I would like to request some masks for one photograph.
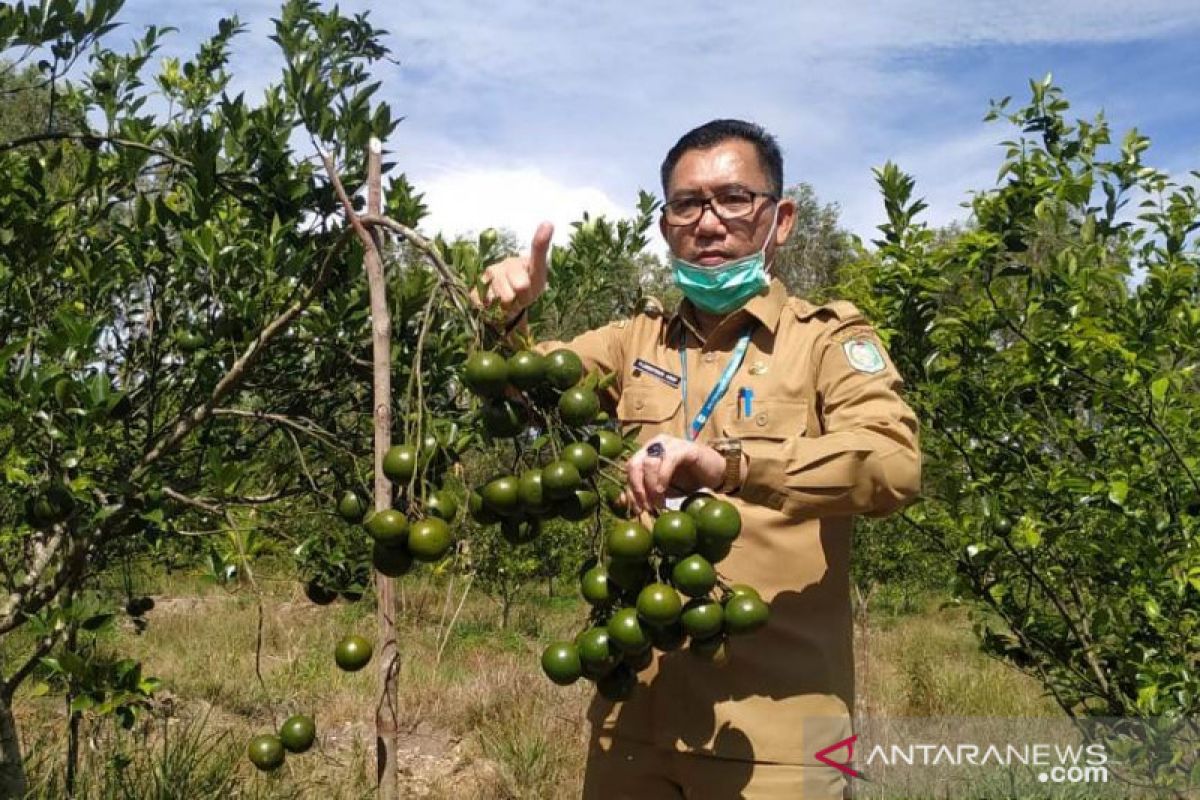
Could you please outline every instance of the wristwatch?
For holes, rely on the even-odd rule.
[[[721,438],[710,441],[709,445],[724,457],[726,465],[722,481],[717,491],[724,493],[729,493],[740,487],[741,471],[741,462],[743,450],[741,440],[734,438]]]

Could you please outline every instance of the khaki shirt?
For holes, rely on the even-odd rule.
[[[759,761],[820,765],[813,753],[849,736],[855,692],[849,576],[853,515],[882,516],[916,497],[921,479],[917,420],[900,395],[901,379],[868,322],[850,302],[818,306],[789,296],[781,283],[772,280],[771,287],[701,340],[685,303],[676,315],[645,313],[583,334],[566,344],[590,368],[618,374],[608,399],[623,426],[639,426],[642,442],[660,433],[681,437],[727,366],[739,335],[748,323],[755,322],[746,357],[697,439],[740,438],[750,463],[739,490],[727,497],[740,511],[744,527],[730,555],[716,566],[724,581],[753,585],[771,608],[770,623],[754,634],[731,638],[725,662],[709,662],[682,650],[658,655],[627,703],[613,704],[597,695],[589,714],[596,736],[628,738],[678,750]],[[633,366],[638,358],[675,376],[682,375],[679,343],[684,339],[687,356],[688,398],[667,377]],[[738,389],[753,389],[751,414],[740,413]],[[563,343],[546,342],[538,347],[545,352]]]

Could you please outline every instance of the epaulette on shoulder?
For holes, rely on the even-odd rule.
[[[790,298],[789,304],[799,320],[804,321],[815,317],[827,320],[835,319],[843,323],[863,319],[863,314],[852,302],[840,300],[821,305],[815,305],[801,298]]]
[[[661,318],[664,314],[664,307],[662,302],[658,298],[651,295],[644,295],[637,303],[635,311],[637,315],[644,315],[653,318]]]

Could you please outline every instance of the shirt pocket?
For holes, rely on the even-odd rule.
[[[657,389],[649,387],[629,387],[621,394],[617,406],[617,417],[624,427],[642,427],[638,438],[643,441],[660,433],[671,433],[675,428],[675,420],[679,414],[682,403],[681,395],[668,389]]]
[[[759,399],[755,398],[752,403],[752,412],[749,416],[733,417],[728,418],[722,428],[723,436],[744,440],[781,441],[804,434],[808,431],[809,421],[808,403],[800,399],[768,398]]]

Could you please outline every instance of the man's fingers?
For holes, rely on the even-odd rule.
[[[540,223],[533,237],[530,256],[530,279],[533,286],[544,286],[548,273],[548,258],[550,245],[555,227],[549,221]]]
[[[668,450],[659,466],[653,491],[654,499],[657,505],[662,505],[668,488],[680,462],[680,454],[678,450]]]
[[[492,273],[492,278],[489,283],[489,296],[498,299],[504,307],[512,303],[515,298],[515,293],[510,283],[507,273],[502,270],[497,270]]]
[[[644,485],[644,457],[636,455],[629,460],[626,465],[627,479],[627,491],[632,495],[635,511],[640,513],[647,508],[647,500]]]

